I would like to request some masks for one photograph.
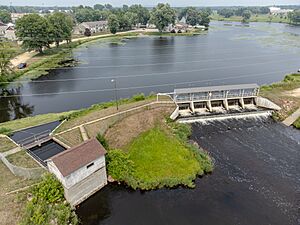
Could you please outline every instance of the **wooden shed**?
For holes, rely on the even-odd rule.
[[[50,172],[54,174],[59,179],[62,184],[64,188],[65,196],[67,200],[72,206],[76,206],[85,200],[106,185],[107,183],[106,167],[105,158],[106,151],[102,145],[95,139],[91,139],[77,146],[64,151],[58,154],[51,158],[47,161],[47,165]]]

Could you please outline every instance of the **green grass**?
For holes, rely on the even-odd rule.
[[[298,129],[300,129],[300,116],[293,124],[294,127]]]
[[[266,22],[283,23],[289,23],[289,21],[287,18],[278,16],[273,16],[270,18],[268,14],[260,14],[256,15],[252,15],[248,22]],[[224,17],[218,14],[215,14],[211,15],[211,20],[226,21],[241,22],[243,18],[240,16],[234,16],[227,18]]]
[[[6,137],[0,137],[0,152],[4,152],[8,151],[17,147],[13,142]]]
[[[189,36],[198,35],[204,33],[204,31],[196,30],[194,31],[181,33],[177,33],[163,32],[145,32],[145,35],[154,36]]]
[[[31,117],[28,117],[20,119],[4,122],[5,123],[0,123],[0,132],[1,130],[5,131],[9,131],[11,132],[23,129],[30,127],[39,125],[59,120],[63,117],[68,115],[74,112],[75,111],[71,111],[69,112],[55,113],[43,114]]]
[[[21,151],[20,151],[11,155],[7,156],[7,160],[11,163],[16,166],[27,168],[36,168],[40,166],[23,150]]]
[[[136,139],[133,142],[128,148],[129,159],[133,161],[134,167],[133,178],[135,182],[129,181],[129,184],[133,184],[142,189],[150,189],[166,187],[173,187],[179,185],[185,185],[190,187],[194,187],[193,181],[199,174],[203,174],[203,169],[192,151],[183,144],[179,139],[158,127],[157,127],[142,134]]]
[[[289,74],[285,76],[285,77],[282,81],[278,82],[268,85],[261,86],[260,89],[263,92],[261,93],[272,91],[286,91],[294,89],[300,86],[300,73],[292,73],[294,74]]]

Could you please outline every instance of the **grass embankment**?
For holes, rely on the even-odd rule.
[[[34,126],[37,126],[43,124],[48,123],[59,120],[73,113],[75,111],[71,111],[69,112],[55,113],[43,114],[24,118],[0,123],[0,134],[9,134],[15,131],[27,128]]]
[[[144,94],[138,94],[136,95],[135,95],[130,98],[126,98],[118,100],[119,109],[117,112],[116,106],[116,102],[114,101],[96,104],[92,105],[91,107],[79,110],[76,111],[64,117],[61,118],[68,120],[60,126],[54,133],[58,133],[68,129],[82,124],[88,122],[122,111],[133,108],[133,107],[145,104],[152,102],[155,98],[155,96],[154,95],[144,96]]]
[[[1,200],[0,209],[0,225],[9,225],[18,224],[21,219],[23,215],[22,211],[26,204],[27,200],[26,196],[26,192],[23,192],[8,194],[7,193],[29,186],[38,182],[38,180],[31,180],[23,178],[18,177],[12,174],[8,168],[0,160],[0,196]]]
[[[107,157],[107,164],[108,174],[118,181],[123,181],[128,185],[135,189],[139,188],[145,190],[167,187],[175,187],[179,185],[194,187],[194,181],[198,175],[202,175],[206,172],[211,172],[213,167],[211,160],[207,154],[196,146],[187,143],[191,130],[190,126],[185,124],[179,124],[172,122],[167,124],[165,119],[150,120],[148,122],[152,123],[152,127],[145,131],[139,125],[143,118],[143,114],[147,118],[156,110],[149,110],[148,112],[130,116],[119,123],[110,128],[105,136],[111,148],[108,152]],[[123,146],[114,142],[116,132],[120,135],[124,135],[128,140],[123,140],[118,137]],[[120,150],[114,149],[114,146],[118,146]],[[136,134],[127,134],[132,132]]]
[[[294,127],[298,129],[300,129],[300,116],[293,124]]]
[[[145,32],[145,35],[154,36],[190,36],[199,35],[204,33],[205,32],[199,29],[195,29],[187,32],[179,33],[163,32],[151,32],[149,31]]]
[[[267,14],[259,14],[257,15],[252,15],[251,18],[246,22],[263,22],[282,23],[289,23],[289,20],[285,17],[284,17],[277,15],[270,16]],[[228,18],[225,18],[225,17],[218,14],[214,14],[210,16],[212,20],[222,21],[226,21],[231,22],[229,21],[236,22],[241,22],[243,19],[243,17],[239,16],[232,16]]]
[[[270,85],[262,86],[260,89],[260,94],[265,97],[269,99],[279,105],[282,109],[278,112],[274,114],[274,118],[281,121],[283,120],[290,115],[300,107],[300,96],[299,92],[300,84],[300,73],[296,73],[294,74],[290,74],[285,76],[284,80],[281,81]]]
[[[69,43],[63,43],[58,47],[54,47],[46,50],[42,53],[36,55],[26,63],[29,65],[24,70],[16,70],[9,76],[6,79],[7,83],[17,79],[33,79],[46,74],[52,69],[74,65],[73,55],[71,50],[85,43],[101,39],[108,40],[112,38],[115,40],[117,38],[122,39],[128,37],[133,37],[138,35],[138,33],[132,32],[133,33],[119,34],[115,34],[82,38],[82,39]],[[5,83],[2,83],[2,87],[6,85]]]
[[[5,136],[1,137],[0,135],[0,153],[3,152],[5,152],[17,147],[15,143],[14,143],[6,137]]]

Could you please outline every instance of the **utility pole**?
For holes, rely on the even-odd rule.
[[[117,84],[117,80],[116,79],[112,79],[111,82],[114,83],[114,89],[115,95],[115,99],[117,110],[118,111],[119,110],[118,103],[118,99]]]

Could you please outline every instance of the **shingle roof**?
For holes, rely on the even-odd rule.
[[[88,164],[97,159],[105,155],[106,151],[102,145],[94,138],[87,141],[77,146],[64,151],[58,154],[51,158],[51,159],[63,176],[65,177],[69,175],[73,172]]]
[[[237,85],[231,85],[213,86],[207,86],[203,87],[187,88],[175,89],[174,92],[176,94],[195,93],[212,91],[224,91],[231,90],[248,89],[256,88],[260,87],[256,84],[241,84]]]
[[[81,24],[84,25],[89,26],[91,29],[93,27],[107,25],[108,23],[108,21],[104,20],[102,21],[98,21],[84,22]]]

